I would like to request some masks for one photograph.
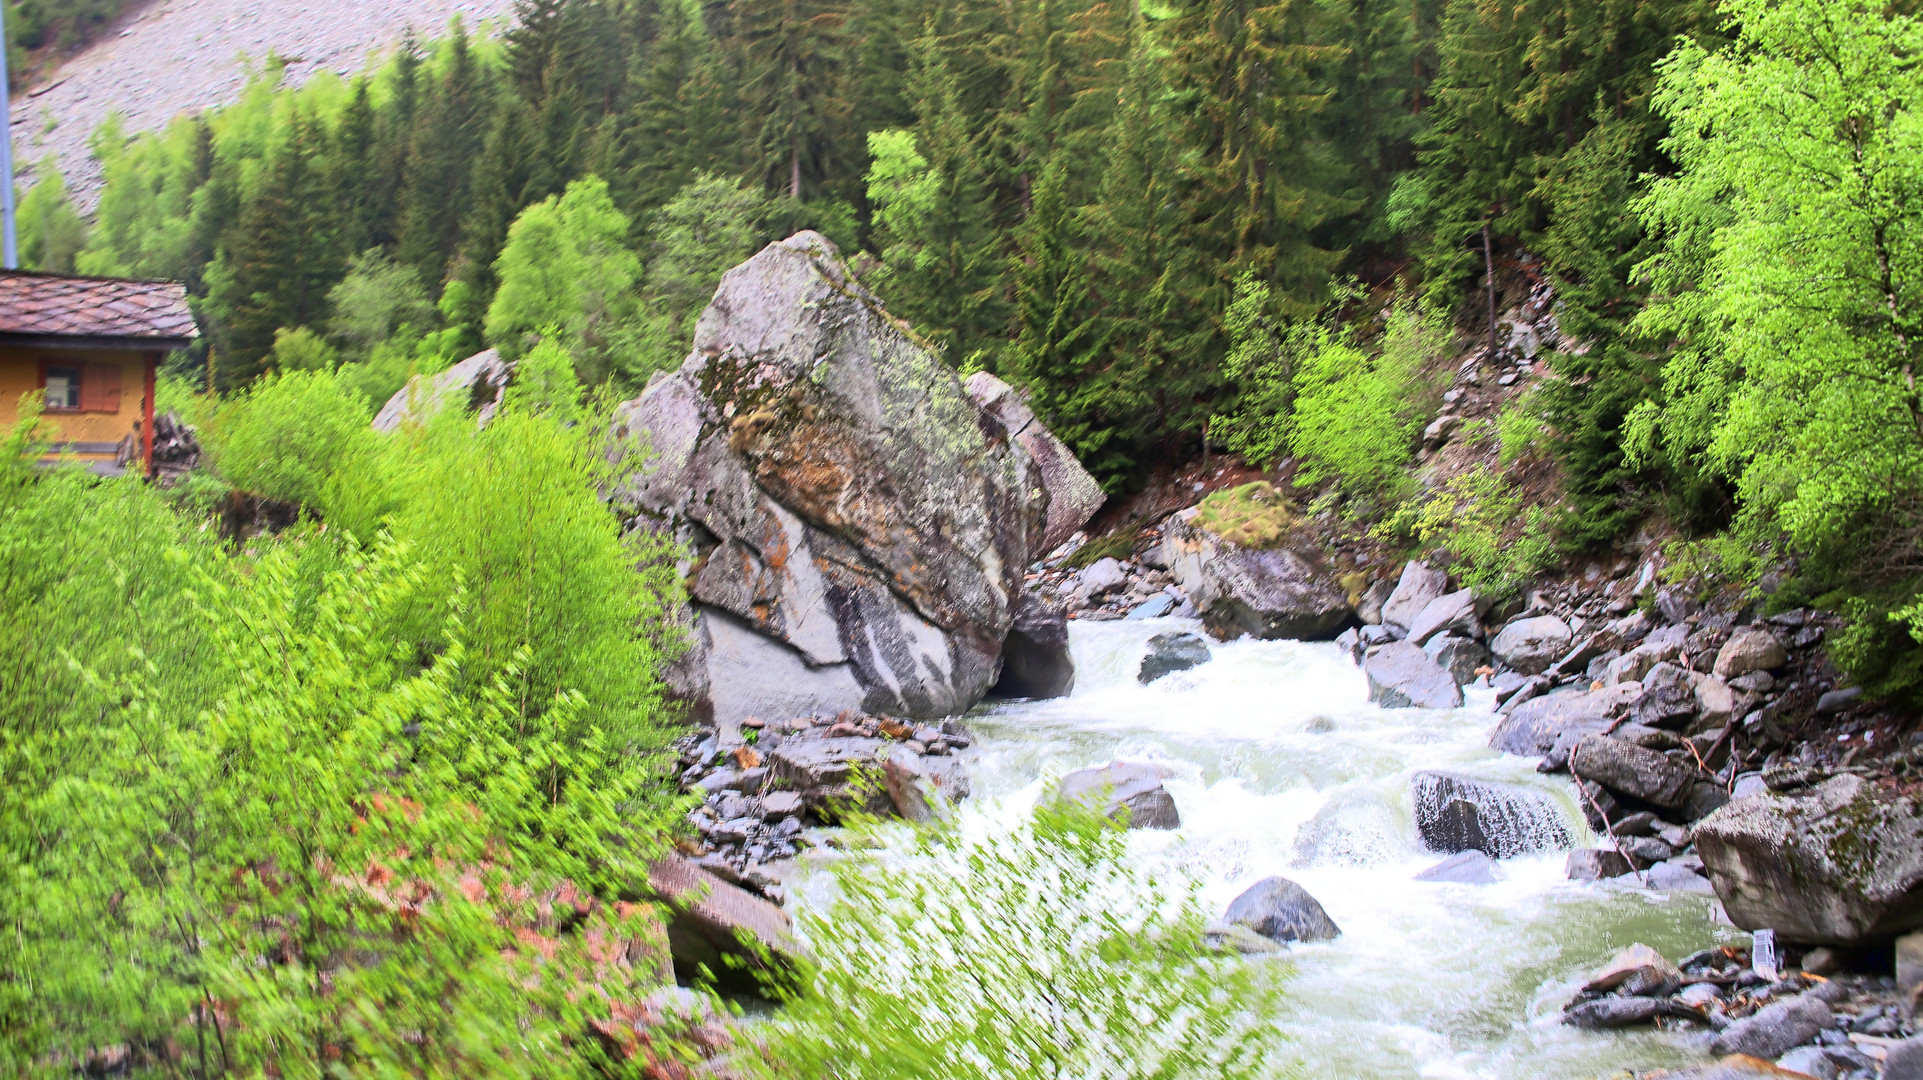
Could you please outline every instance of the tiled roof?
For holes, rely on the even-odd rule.
[[[0,336],[103,338],[178,342],[195,337],[197,332],[183,285],[174,282],[53,275],[0,270]]]

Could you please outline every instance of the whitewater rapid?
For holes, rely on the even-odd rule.
[[[1287,875],[1315,895],[1344,933],[1333,942],[1291,948],[1296,971],[1286,1020],[1307,1076],[1322,1078],[1589,1078],[1702,1061],[1705,1036],[1655,1032],[1593,1033],[1558,1024],[1559,1009],[1583,978],[1623,946],[1640,941],[1674,957],[1740,937],[1715,917],[1713,898],[1566,881],[1561,852],[1503,861],[1500,881],[1485,885],[1417,882],[1414,876],[1443,857],[1420,848],[1413,816],[1409,780],[1430,769],[1533,787],[1558,802],[1578,843],[1593,843],[1567,778],[1541,776],[1529,761],[1490,752],[1491,692],[1472,688],[1462,710],[1384,710],[1369,703],[1364,675],[1332,643],[1213,642],[1211,662],[1143,687],[1134,678],[1149,637],[1166,630],[1200,630],[1192,620],[1071,623],[1078,684],[1067,699],[988,703],[971,713],[972,814],[1006,812],[1035,802],[1062,773],[1119,759],[1154,760],[1181,770],[1167,785],[1183,819],[1178,831],[1131,833],[1130,854],[1147,865],[1178,868],[1203,884],[1203,899],[1219,913],[1242,890],[1267,875]]]

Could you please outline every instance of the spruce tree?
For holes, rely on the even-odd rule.
[[[464,213],[471,204],[473,168],[483,146],[495,102],[494,80],[476,56],[464,32],[458,26],[435,64],[439,75],[429,84],[410,134],[405,188],[400,205],[399,258],[419,269],[424,280],[442,282],[461,241]]]
[[[734,0],[730,6],[742,101],[747,116],[755,118],[744,131],[750,174],[765,184],[769,192],[797,203],[837,192],[844,182],[858,177],[858,155],[847,147],[852,134],[846,125],[851,112],[844,82],[851,44],[846,31],[848,12],[842,0]]]

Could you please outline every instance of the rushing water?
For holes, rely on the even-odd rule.
[[[1417,841],[1410,794],[1411,775],[1430,768],[1539,788],[1564,806],[1572,834],[1592,843],[1566,778],[1539,776],[1531,763],[1487,750],[1491,692],[1472,690],[1460,711],[1384,710],[1370,704],[1361,672],[1332,644],[1247,641],[1213,645],[1212,662],[1142,688],[1133,677],[1149,636],[1168,629],[1198,629],[1190,620],[1070,624],[1079,677],[1071,697],[1047,702],[990,703],[970,717],[974,812],[1034,802],[1061,773],[1122,758],[1159,761],[1182,771],[1166,784],[1182,815],[1179,831],[1131,833],[1131,856],[1181,868],[1205,883],[1204,898],[1219,911],[1245,887],[1268,875],[1285,874],[1315,895],[1344,932],[1335,942],[1292,947],[1291,1028],[1310,1077],[1588,1078],[1704,1060],[1699,1041],[1678,1033],[1583,1033],[1557,1023],[1560,1007],[1583,977],[1623,946],[1639,940],[1675,957],[1732,938],[1737,932],[1715,920],[1712,898],[1567,882],[1560,853],[1504,861],[1501,880],[1486,886],[1419,882],[1413,876],[1441,859]]]

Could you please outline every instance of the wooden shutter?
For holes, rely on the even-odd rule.
[[[80,405],[81,411],[94,412],[117,413],[120,408],[125,366],[114,364],[87,364],[82,375]]]

